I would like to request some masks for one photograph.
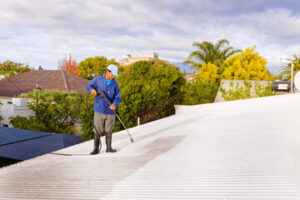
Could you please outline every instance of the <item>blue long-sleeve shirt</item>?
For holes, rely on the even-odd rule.
[[[106,96],[109,101],[116,106],[116,109],[118,107],[121,100],[121,96],[119,86],[116,80],[112,79],[111,83],[107,86],[106,82],[105,75],[103,75],[95,78],[91,81],[88,83],[87,88],[88,93],[90,93],[92,89],[94,89],[98,92],[102,90]],[[103,97],[99,94],[95,97],[94,104],[94,111],[99,113],[106,114],[114,114],[114,112],[110,109],[108,104]]]

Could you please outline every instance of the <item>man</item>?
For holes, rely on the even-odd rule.
[[[94,149],[90,154],[94,155],[99,153],[100,134],[103,132],[104,123],[105,125],[105,129],[106,135],[105,139],[107,148],[106,147],[106,152],[116,152],[116,150],[112,148],[111,144],[112,142],[112,132],[114,128],[115,124],[115,115],[114,111],[118,106],[121,100],[121,96],[119,86],[117,82],[113,77],[118,76],[118,67],[112,64],[108,66],[106,71],[104,75],[94,78],[87,86],[87,92],[95,96],[94,105],[94,125],[95,123],[94,132]],[[103,92],[111,103],[110,107],[104,97],[99,94],[96,94],[100,91],[104,91]]]

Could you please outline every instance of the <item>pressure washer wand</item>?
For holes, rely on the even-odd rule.
[[[131,136],[128,130],[125,125],[122,121],[117,113],[113,110],[113,111],[116,115],[119,120],[127,132],[129,137],[130,137],[132,144],[134,141]],[[104,97],[105,101],[107,102],[109,106],[111,105],[110,101],[109,101],[103,91],[100,91],[97,93]]]

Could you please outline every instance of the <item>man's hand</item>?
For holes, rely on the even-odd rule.
[[[97,93],[95,89],[92,89],[90,93],[91,94],[95,96],[97,95]]]
[[[113,104],[112,104],[108,107],[112,110],[115,110],[116,108],[117,107]]]

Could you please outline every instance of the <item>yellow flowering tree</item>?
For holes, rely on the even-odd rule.
[[[217,93],[220,82],[221,73],[220,68],[215,64],[213,64],[210,62],[206,63],[201,64],[201,68],[199,68],[199,71],[194,80],[186,84],[185,89],[185,95],[184,99],[183,104],[190,105],[200,104],[205,103],[213,102]]]
[[[251,47],[253,48],[248,48],[241,52],[240,54],[234,55],[230,57],[225,61],[224,66],[223,78],[225,79],[232,80],[274,80],[274,76],[270,74],[266,66],[267,62],[264,58],[260,56],[258,52],[255,51],[255,47]]]
[[[197,75],[199,79],[205,82],[212,84],[217,84],[220,80],[221,75],[220,74],[220,67],[216,66],[216,65],[209,62],[207,63],[203,63],[200,69],[199,70],[198,75]]]

